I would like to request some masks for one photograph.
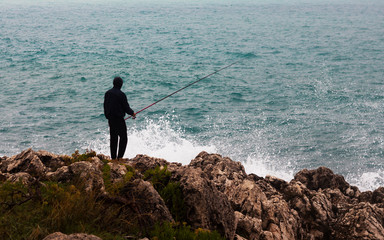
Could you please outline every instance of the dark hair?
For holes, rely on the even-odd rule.
[[[123,84],[123,81],[121,77],[115,77],[113,81],[113,83],[114,87],[121,88]]]

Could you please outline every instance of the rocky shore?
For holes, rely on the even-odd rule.
[[[125,216],[125,221],[136,222],[141,229],[129,239],[140,239],[151,238],[144,229],[150,229],[158,223],[165,222],[173,223],[184,222],[194,230],[201,229],[216,231],[223,237],[230,240],[253,239],[271,240],[360,239],[384,239],[384,187],[362,193],[358,188],[347,183],[343,176],[335,174],[330,169],[323,167],[312,170],[305,169],[298,172],[290,182],[272,176],[262,177],[246,173],[242,164],[220,155],[202,152],[186,166],[176,163],[171,163],[166,160],[138,154],[134,159],[124,159],[117,161],[110,161],[108,157],[97,153],[74,157],[58,155],[45,151],[35,151],[28,149],[15,156],[0,158],[0,185],[18,182],[35,190],[26,191],[17,201],[4,196],[0,201],[1,210],[5,211],[37,199],[43,202],[40,192],[47,188],[48,182],[63,183],[81,183],[82,192],[96,196],[97,201],[109,206],[119,206],[119,216]],[[44,239],[102,239],[95,235],[73,232],[59,233],[61,229],[56,227],[55,231],[45,232]]]

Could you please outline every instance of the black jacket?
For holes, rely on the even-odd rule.
[[[105,93],[104,102],[104,113],[107,119],[116,118],[124,118],[125,114],[126,113],[130,115],[134,115],[134,112],[130,107],[128,103],[127,98],[124,92],[122,92],[119,88],[115,87],[112,88]]]

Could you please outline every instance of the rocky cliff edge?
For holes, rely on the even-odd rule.
[[[96,153],[88,155],[83,159],[59,155],[44,151],[35,151],[28,149],[15,156],[0,158],[0,184],[21,182],[24,186],[46,186],[46,182],[66,183],[76,181],[81,182],[83,191],[94,195],[105,204],[120,204],[120,211],[128,213],[120,216],[135,218],[141,227],[150,228],[160,222],[185,222],[193,229],[206,229],[218,231],[225,239],[297,240],[334,239],[346,240],[357,239],[384,239],[384,188],[380,187],[374,191],[360,192],[358,188],[347,183],[343,176],[335,174],[326,167],[310,170],[305,169],[298,172],[290,182],[272,176],[262,177],[246,173],[242,164],[217,154],[200,153],[186,166],[176,163],[170,163],[165,160],[138,154],[134,159],[122,159],[118,161],[110,161],[108,157]],[[177,184],[171,194],[178,194],[179,200],[174,196],[166,198],[168,183]],[[63,238],[52,238],[52,234],[45,239],[71,239],[66,234],[54,233]],[[1,205],[11,209],[12,203],[3,201]],[[100,239],[92,235],[84,235],[82,239]],[[145,231],[139,231],[138,237],[145,237]],[[120,187],[112,187],[118,183]],[[19,201],[12,204],[21,204]]]

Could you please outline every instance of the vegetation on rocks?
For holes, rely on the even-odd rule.
[[[171,180],[171,172],[167,168],[167,164],[163,167],[158,166],[153,169],[148,169],[144,174],[144,179],[149,180],[160,195],[164,201],[166,205],[170,211],[175,221],[179,222],[183,222],[187,221],[185,209],[184,204],[184,197],[182,191],[180,187],[180,183]]]
[[[111,160],[106,156],[90,151],[81,154],[77,151],[71,156],[56,155],[45,151],[35,151],[28,149],[15,156],[0,158],[0,239],[68,239],[72,238],[94,240],[107,239],[137,239],[148,238],[152,240],[202,240],[206,239],[253,240],[323,240],[384,239],[384,186],[372,191],[361,192],[358,188],[347,183],[343,176],[335,174],[326,167],[310,170],[304,169],[296,174],[290,182],[271,176],[261,177],[251,174],[247,174],[242,164],[216,154],[201,153],[186,166],[176,163],[170,163],[165,160],[144,155],[138,155],[132,159]]]
[[[86,193],[78,186],[69,183],[47,182],[42,182],[37,185],[27,186],[19,182],[13,183],[5,182],[0,185],[0,200],[1,204],[0,215],[0,239],[41,239],[50,233],[58,231],[65,233],[69,233],[86,232],[95,234],[106,239],[117,239],[121,233],[116,230],[120,228],[123,222],[117,220],[115,216],[119,209],[115,207],[103,205],[103,201],[97,201],[97,196],[93,193]]]
[[[174,224],[167,222],[165,222],[160,224],[156,224],[151,234],[154,240],[168,240],[172,239],[183,240],[223,240],[222,236],[216,232],[212,232],[208,230],[199,228],[194,231],[192,231],[191,227],[186,225],[185,223],[183,224],[178,223]]]
[[[65,234],[80,233],[92,234],[102,239],[121,239],[147,237],[154,239],[223,239],[217,232],[199,229],[193,229],[185,223],[185,215],[183,211],[183,198],[179,183],[170,180],[171,175],[166,166],[160,166],[141,172],[136,170],[127,159],[112,161],[106,156],[98,155],[93,151],[87,151],[81,154],[77,151],[70,156],[64,155],[60,156],[45,152],[39,153],[29,149],[11,159],[3,157],[0,162],[0,239],[41,239],[55,232],[60,232]],[[146,212],[144,207],[139,204],[146,201],[141,198],[134,182],[143,181],[149,181],[160,195],[159,201],[164,201],[171,213],[168,219],[157,216],[153,225],[146,224],[147,219],[150,218],[151,211]],[[6,171],[19,161],[14,171]],[[56,167],[48,168],[52,162],[59,163]],[[100,172],[92,172],[95,165]],[[37,163],[36,155],[44,164]],[[102,180],[102,186],[97,182]],[[38,165],[42,169],[35,169]],[[147,189],[150,185],[144,185]],[[92,165],[85,164],[86,161]]]

